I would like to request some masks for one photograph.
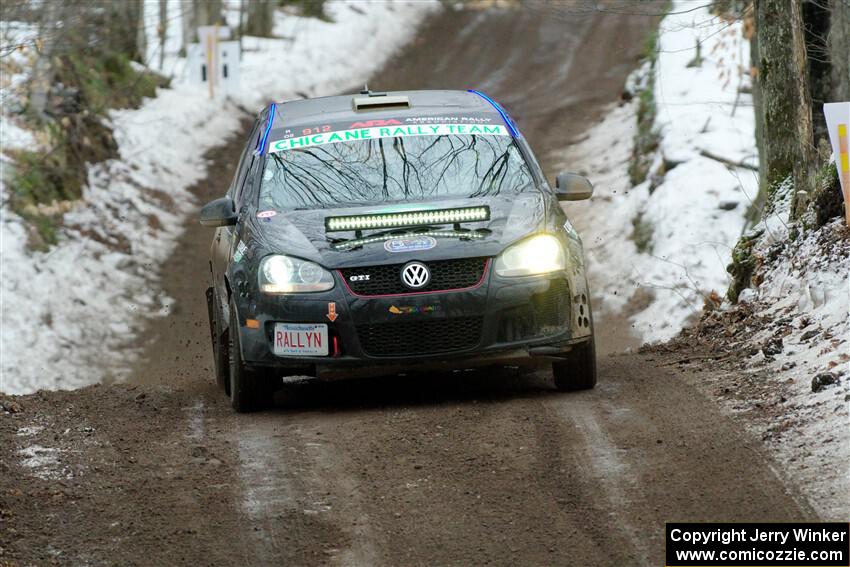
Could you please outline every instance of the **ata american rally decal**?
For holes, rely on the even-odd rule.
[[[269,152],[274,153],[288,150],[305,148],[340,142],[398,137],[431,136],[462,135],[473,135],[508,136],[509,132],[505,126],[501,125],[475,124],[432,124],[425,124],[375,127],[352,129],[329,132],[321,132],[302,136],[279,140],[271,145]]]
[[[403,315],[416,314],[433,313],[441,311],[441,307],[438,305],[410,306],[399,306],[391,305],[388,310],[391,313],[395,315]]]
[[[384,244],[385,251],[392,253],[409,252],[433,249],[437,243],[435,238],[428,236],[414,236],[416,237],[398,238],[387,240]]]

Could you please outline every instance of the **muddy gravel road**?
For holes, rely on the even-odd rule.
[[[213,383],[203,291],[207,283],[206,259],[211,233],[189,221],[175,255],[161,268],[164,291],[176,300],[167,317],[154,320],[142,342],[143,353],[131,383],[0,399],[0,517],[0,565],[59,564],[190,565],[396,565],[401,564],[662,565],[664,521],[792,521],[816,517],[737,419],[724,414],[691,377],[662,355],[619,354],[601,357],[597,389],[575,394],[556,393],[545,372],[523,375],[507,370],[387,378],[325,384],[291,383],[278,393],[275,410],[237,416]],[[447,11],[432,18],[411,47],[369,82],[373,88],[480,87],[505,103],[550,168],[546,151],[565,147],[615,101],[655,21],[650,17],[588,11],[565,14],[543,6],[535,11]],[[223,194],[243,140],[234,139],[210,155],[210,177],[196,188],[199,202]],[[598,321],[610,352],[629,342],[621,320]]]

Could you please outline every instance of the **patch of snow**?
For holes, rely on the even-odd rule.
[[[46,447],[39,445],[32,445],[19,450],[18,453],[22,458],[21,464],[32,471],[33,476],[42,480],[47,480],[68,479],[74,476],[66,467],[62,467],[60,462],[59,455],[61,451],[55,448]]]
[[[16,121],[6,114],[0,114],[0,138],[3,142],[3,149],[5,150],[32,147],[35,143],[35,138],[31,131],[18,125]],[[6,155],[0,152],[0,159],[6,160]]]
[[[204,153],[237,131],[247,109],[257,110],[269,101],[330,94],[361,84],[410,38],[426,15],[439,7],[439,2],[329,2],[327,7],[332,23],[277,12],[275,30],[283,39],[245,38],[240,90],[225,98],[210,99],[205,89],[183,82],[185,63],[175,56],[181,4],[172,0],[168,6],[171,35],[166,51],[172,50],[165,66],[175,78],[175,88],[161,89],[138,109],[114,111],[109,114],[121,158],[92,166],[83,198],[65,217],[59,244],[46,253],[26,249],[27,231],[24,221],[3,205],[0,223],[0,297],[0,354],[0,391],[19,395],[40,389],[70,389],[124,376],[134,355],[124,347],[144,325],[144,315],[171,301],[157,290],[156,268],[172,251],[186,218],[199,207],[187,189],[206,175]],[[33,142],[8,127],[4,117],[1,142],[4,149],[16,139],[29,146]],[[7,179],[0,180],[0,199],[6,202]],[[145,16],[157,18],[150,2]],[[151,51],[151,64],[157,60],[156,51]]]
[[[751,97],[745,92],[750,80],[742,70],[749,68],[748,42],[743,39],[741,22],[729,23],[708,13],[708,7],[684,11],[685,1],[674,2],[672,12],[685,11],[665,17],[660,24],[654,95],[657,107],[655,126],[662,138],[648,180],[633,188],[627,171],[636,131],[636,101],[612,109],[606,118],[591,131],[587,139],[569,149],[564,158],[565,167],[587,174],[596,186],[591,202],[570,204],[568,210],[584,240],[589,273],[596,299],[595,308],[598,315],[621,313],[627,315],[641,342],[666,341],[697,317],[712,290],[722,296],[730,283],[725,269],[732,249],[743,231],[746,212],[757,192],[758,181],[754,172],[745,167],[730,167],[715,158],[749,165],[757,156],[754,135],[754,118]],[[635,226],[643,228],[647,246],[638,251]],[[702,65],[691,66],[697,41],[701,41]],[[640,83],[646,67],[629,80],[633,86]]]
[[[28,426],[19,428],[16,434],[18,436],[25,437],[34,436],[43,431],[44,427],[42,426]]]

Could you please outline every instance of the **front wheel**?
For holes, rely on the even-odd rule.
[[[231,404],[234,410],[240,413],[252,412],[264,408],[271,400],[272,394],[262,381],[263,377],[257,372],[246,367],[242,359],[238,318],[235,307],[231,301],[230,310],[230,326],[228,334],[229,340],[229,389]]]
[[[210,287],[206,291],[211,338],[212,349],[214,361],[214,369],[217,384],[229,395],[229,342],[227,330],[222,331],[222,326],[219,319],[219,315],[218,301],[215,294],[214,288]]]
[[[597,380],[596,357],[593,338],[583,343],[574,346],[572,351],[561,361],[553,363],[553,375],[556,388],[562,391],[572,391],[590,389],[594,388]]]

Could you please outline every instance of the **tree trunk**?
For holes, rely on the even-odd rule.
[[[192,2],[185,1],[180,4],[182,12],[181,15],[181,46],[179,54],[181,57],[185,57],[187,53],[188,45],[194,42],[194,36],[196,33],[196,27],[194,21],[194,7]]]
[[[265,37],[270,37],[272,33],[273,25],[275,1],[271,0],[250,0],[248,3],[246,28],[245,31],[246,35]]]
[[[832,89],[830,102],[850,101],[850,50],[850,3],[846,0],[832,0],[830,4],[832,12],[830,29],[827,43],[827,47],[831,64],[831,83]]]
[[[757,16],[753,10],[745,16],[744,25],[745,34],[749,35],[750,45],[750,61],[752,84],[752,93],[755,121],[755,137],[758,155],[765,156],[764,139],[764,122],[762,98],[762,89],[758,72],[759,64],[759,55],[758,36],[756,24]],[[748,220],[753,223],[758,220],[761,208],[766,200],[767,190],[766,160],[762,157],[759,161],[758,173],[760,182],[758,195],[755,200],[755,205],[748,213]]]
[[[828,135],[825,122],[821,117],[821,110],[824,103],[830,100],[832,94],[831,67],[831,59],[828,52],[827,44],[831,22],[831,11],[826,2],[805,2],[802,6],[802,12],[805,34],[808,73],[813,117],[814,147],[819,148],[824,144],[828,146]]]
[[[196,26],[203,26],[223,23],[222,12],[223,5],[222,0],[193,0]]]
[[[159,0],[159,22],[157,30],[159,42],[159,62],[158,69],[162,72],[164,68],[165,49],[166,43],[168,17],[167,0]]]
[[[124,2],[115,2],[103,5],[107,8],[103,14],[103,28],[98,36],[103,49],[123,55],[135,61],[144,62],[146,46],[143,12],[144,0],[128,0]],[[98,8],[94,5],[93,12]]]
[[[40,122],[46,122],[49,118],[46,113],[50,88],[53,80],[54,71],[52,61],[53,50],[58,30],[58,24],[61,14],[61,7],[58,3],[47,2],[41,16],[39,24],[39,39],[41,40],[37,58],[33,67],[32,77],[29,83],[29,101],[28,108],[30,113]]]
[[[764,153],[761,157],[764,161],[767,186],[771,192],[790,175],[793,179],[796,193],[809,193],[812,186],[815,157],[813,142],[811,102],[809,87],[806,50],[800,2],[785,0],[757,0],[756,7],[759,62],[758,74],[762,97],[763,139]],[[799,204],[806,199],[795,196],[792,212],[796,217],[801,211]]]
[[[147,42],[144,13],[144,8],[145,0],[129,0],[134,9],[131,10],[133,17],[131,24],[133,26],[136,38],[134,59],[144,64],[147,64]]]
[[[244,32],[245,18],[245,8],[246,0],[240,0],[239,9],[238,27],[237,31],[240,59],[241,60],[242,56],[243,38]]]
[[[184,11],[183,17],[182,42],[181,54],[185,55],[188,44],[198,42],[197,27],[218,24],[224,24],[224,19],[222,16],[223,5],[222,0],[184,0],[180,3]]]

